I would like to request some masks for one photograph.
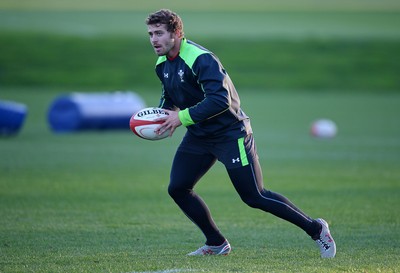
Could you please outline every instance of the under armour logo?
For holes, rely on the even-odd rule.
[[[232,163],[236,163],[240,162],[239,156],[238,158],[235,159],[235,158],[232,159]]]
[[[169,76],[169,74],[168,73],[164,73],[164,78],[168,78]]]

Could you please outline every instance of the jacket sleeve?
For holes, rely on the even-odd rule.
[[[231,82],[221,63],[219,61],[213,54],[202,54],[195,61],[192,69],[197,78],[197,82],[204,93],[204,99],[196,105],[186,109],[182,109],[179,113],[179,117],[183,125],[187,126],[206,120],[210,119],[223,113],[229,110],[231,103],[231,98],[229,93]]]

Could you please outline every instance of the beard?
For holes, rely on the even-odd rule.
[[[158,44],[155,46],[153,46],[155,53],[159,56],[163,56],[168,55],[168,54],[175,46],[175,40],[172,36],[172,34],[171,33],[170,39],[164,42],[165,43]]]

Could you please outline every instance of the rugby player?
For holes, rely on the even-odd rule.
[[[314,220],[282,195],[264,188],[262,174],[249,118],[241,108],[238,93],[229,75],[215,54],[185,37],[183,29],[183,23],[179,15],[169,9],[162,9],[149,15],[146,20],[150,42],[158,57],[155,69],[157,75],[161,82],[162,92],[159,107],[166,109],[169,114],[155,131],[160,135],[169,129],[171,137],[177,127],[183,125],[187,131],[175,154],[170,175],[169,194],[187,217],[197,225],[206,238],[205,245],[187,255],[229,255],[231,246],[214,221],[206,204],[194,190],[195,185],[217,160],[224,164],[230,179],[239,196],[248,206],[270,213],[299,227],[315,241],[323,258],[333,258],[336,253],[336,246],[326,221],[320,218]]]

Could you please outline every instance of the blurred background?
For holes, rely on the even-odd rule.
[[[207,0],[199,2],[177,1],[98,1],[2,0],[0,4],[0,78],[1,88],[12,87],[33,87],[59,89],[121,89],[160,88],[154,74],[155,55],[149,44],[144,20],[149,13],[164,7],[172,9],[180,14],[185,24],[186,36],[207,47],[220,57],[239,89],[283,89],[363,91],[399,91],[399,73],[400,3],[394,0],[372,1],[314,1],[310,0],[292,1],[215,1]]]
[[[352,94],[397,94],[400,89],[399,73],[400,69],[400,3],[394,0],[374,1],[319,1],[315,0],[287,1],[216,1],[207,0],[194,3],[186,1],[97,1],[91,0],[77,1],[23,0],[19,1],[3,0],[0,4],[0,99],[15,101],[27,105],[28,119],[26,123],[38,121],[37,128],[49,127],[45,117],[51,104],[58,96],[76,92],[98,92],[131,91],[138,93],[149,107],[157,105],[161,87],[154,71],[156,57],[150,45],[144,20],[148,14],[161,8],[169,8],[181,15],[187,37],[208,48],[219,56],[241,94],[252,92],[260,94],[288,92],[311,92],[316,96]],[[308,123],[332,113],[317,112],[308,118]],[[335,105],[331,107],[337,116],[340,105]],[[312,103],[313,107],[327,108],[317,103]],[[248,114],[260,115],[257,111]],[[301,124],[305,129],[309,124]]]

